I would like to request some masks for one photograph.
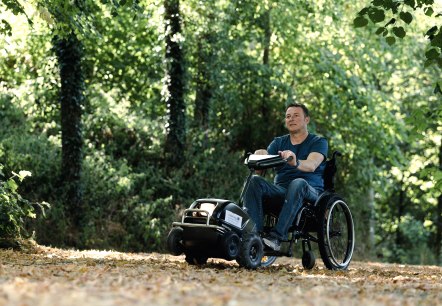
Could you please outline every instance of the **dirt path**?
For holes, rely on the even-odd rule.
[[[298,259],[281,258],[272,267],[255,271],[240,269],[235,262],[228,262],[221,260],[209,260],[208,264],[202,267],[188,266],[184,258],[154,253],[150,254],[136,254],[112,252],[87,251],[82,252],[40,247],[39,254],[27,254],[6,250],[0,250],[0,305],[38,306],[67,305],[77,306],[124,305],[294,305],[442,305],[442,267],[426,266],[411,266],[371,263],[353,262],[348,271],[342,272],[327,271],[320,262],[317,267],[310,271],[304,271]]]

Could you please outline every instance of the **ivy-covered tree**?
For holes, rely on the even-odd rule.
[[[164,0],[165,46],[166,44],[165,57],[166,68],[165,83],[165,88],[163,96],[167,107],[168,116],[167,131],[167,136],[165,144],[166,159],[168,164],[175,167],[179,166],[183,162],[186,138],[186,121],[184,92],[185,88],[184,65],[184,59],[181,23],[180,0]]]
[[[82,45],[74,33],[70,33],[67,37],[62,38],[58,37],[54,37],[54,50],[57,56],[60,73],[60,80],[61,84],[59,97],[60,103],[61,124],[62,138],[62,151],[61,180],[65,194],[65,199],[71,221],[76,228],[80,227],[80,222],[82,211],[82,195],[81,180],[83,136],[82,135],[82,109],[84,106],[84,78],[82,66]]]

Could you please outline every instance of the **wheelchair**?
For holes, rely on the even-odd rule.
[[[331,270],[343,270],[348,268],[353,255],[355,240],[354,226],[352,215],[348,205],[334,190],[334,177],[337,170],[336,159],[342,154],[335,150],[331,159],[327,160],[324,175],[325,190],[319,197],[315,203],[304,202],[296,217],[294,222],[289,231],[288,239],[282,242],[280,251],[275,251],[268,248],[263,244],[262,237],[268,234],[271,228],[276,224],[281,206],[263,202],[264,212],[264,229],[262,233],[257,232],[255,224],[248,214],[243,204],[244,195],[256,170],[264,170],[284,165],[287,161],[278,156],[257,156],[250,153],[247,157],[245,163],[249,169],[249,173],[245,180],[238,204],[230,200],[209,198],[195,200],[184,212],[180,222],[174,222],[167,238],[167,248],[171,254],[177,256],[184,253],[186,262],[192,265],[205,264],[209,257],[236,260],[239,265],[248,269],[255,269],[259,267],[267,267],[273,264],[278,257],[282,256],[293,257],[293,246],[300,240],[302,247],[302,266],[306,269],[312,269],[315,265],[315,256],[310,243],[317,243],[321,257],[326,267]]]

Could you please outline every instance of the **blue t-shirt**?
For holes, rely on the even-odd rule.
[[[328,143],[325,138],[309,133],[306,139],[302,143],[295,145],[291,143],[289,134],[280,137],[276,137],[270,144],[267,149],[268,153],[273,155],[277,155],[279,151],[290,150],[296,154],[297,159],[302,160],[306,160],[309,154],[313,152],[321,153],[324,157],[323,162],[318,166],[314,172],[304,172],[299,170],[294,167],[287,164],[281,167],[276,170],[276,175],[274,179],[275,184],[287,188],[292,180],[298,178],[303,178],[313,187],[321,192],[324,188],[323,176],[328,150]]]

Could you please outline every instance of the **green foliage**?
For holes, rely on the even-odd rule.
[[[377,241],[379,245],[380,253],[378,256],[381,256],[386,262],[393,262],[413,264],[430,264],[434,263],[434,256],[428,246],[428,241],[430,237],[430,233],[429,228],[426,228],[423,223],[415,219],[413,216],[405,215],[399,221],[384,229],[388,236],[377,237]],[[394,241],[399,235],[402,242],[400,246]]]
[[[376,34],[386,36],[390,27],[394,35],[402,40],[406,35],[406,29],[402,26],[396,26],[399,22],[403,22],[405,26],[409,26],[415,18],[408,10],[412,10],[416,15],[420,10],[428,17],[432,16],[434,12],[433,6],[435,1],[404,1],[402,6],[400,2],[388,0],[374,0],[371,4],[363,8],[354,19],[354,27],[364,27],[369,24],[366,15],[374,23],[382,22],[385,18],[385,14],[391,15],[390,21],[376,31]],[[442,69],[442,58],[440,54],[442,49],[442,31],[436,26],[432,26],[425,34],[429,41],[425,55],[427,59],[425,66],[435,65]],[[397,42],[394,36],[389,36],[384,39],[391,46]],[[436,87],[440,86],[437,79],[436,81]],[[436,17],[442,16],[440,13]]]
[[[418,1],[407,1],[400,7],[385,7],[386,0],[374,1],[353,20],[360,5],[344,1],[257,1],[181,1],[182,36],[177,37],[184,50],[186,141],[183,154],[173,172],[167,172],[163,148],[166,140],[167,106],[163,98],[165,92],[165,30],[163,14],[159,1],[77,1],[40,1],[33,29],[29,28],[25,16],[10,25],[18,33],[1,46],[7,51],[0,53],[0,87],[9,96],[2,98],[0,124],[0,158],[6,173],[16,169],[29,169],[34,175],[22,183],[20,189],[23,196],[33,201],[45,200],[53,204],[46,219],[35,221],[38,242],[55,245],[75,245],[82,248],[107,248],[142,251],[163,250],[163,242],[172,221],[197,198],[213,197],[237,200],[246,171],[242,161],[246,152],[267,146],[274,136],[285,133],[282,116],[285,104],[295,101],[308,104],[312,112],[311,131],[326,136],[330,143],[330,151],[337,149],[345,153],[339,164],[338,191],[349,201],[357,229],[357,254],[384,254],[385,259],[404,262],[436,262],[428,253],[433,246],[437,227],[436,200],[440,192],[440,173],[438,159],[441,120],[440,101],[428,85],[441,75],[436,64],[441,54],[438,44],[440,28],[418,10],[432,5]],[[65,211],[69,204],[64,199],[64,182],[59,180],[61,157],[61,132],[59,99],[60,79],[55,57],[51,50],[51,37],[73,29],[84,46],[85,99],[82,117],[84,146],[81,185],[83,191],[82,224],[78,232],[73,232]],[[366,242],[371,230],[386,243],[376,246]],[[377,217],[375,227],[371,229],[366,225],[373,216]],[[418,54],[425,55],[429,67],[425,68]],[[430,38],[433,45],[425,47],[425,39]],[[57,19],[54,10],[65,10]],[[417,247],[409,245],[414,234]],[[368,31],[353,27],[369,27]]]
[[[44,215],[44,209],[49,207],[49,203],[32,203],[21,196],[18,190],[19,186],[18,184],[24,180],[27,176],[31,176],[31,172],[22,170],[18,173],[12,172],[12,176],[6,179],[3,172],[4,166],[0,163],[0,239],[14,241],[18,240],[27,234],[25,227],[26,218],[36,218],[36,213],[35,206],[38,206],[43,214]]]
[[[29,24],[32,25],[32,22],[26,14],[26,13],[22,4],[17,0],[1,0],[0,4],[0,8],[4,7],[15,15],[23,14],[26,17]],[[12,36],[12,28],[10,23],[6,20],[2,18],[0,18],[0,35],[5,35]]]

